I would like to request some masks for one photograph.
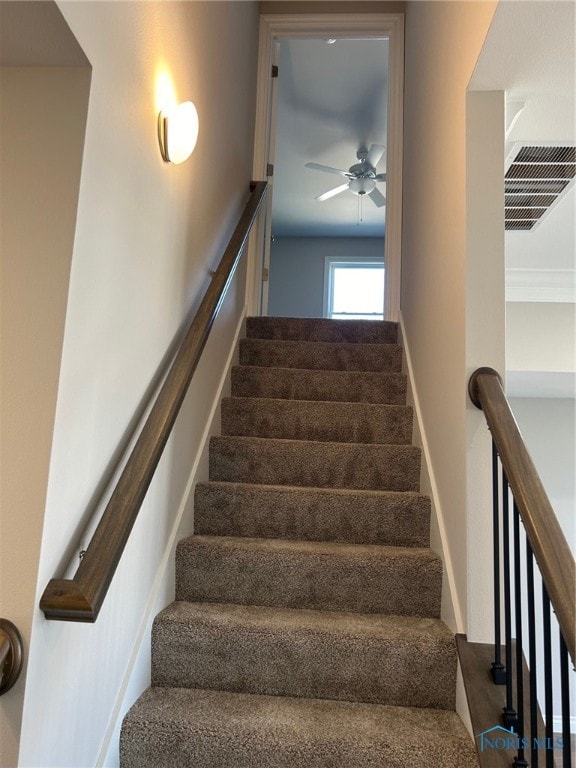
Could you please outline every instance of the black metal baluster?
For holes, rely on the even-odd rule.
[[[504,469],[502,469],[502,498],[503,520],[503,556],[505,635],[506,661],[506,704],[503,711],[503,723],[508,729],[517,727],[517,714],[513,704],[512,671],[511,611],[510,557],[509,508],[509,489],[507,477]]]
[[[553,746],[553,709],[552,668],[551,639],[550,601],[544,584],[542,584],[543,618],[543,652],[545,707],[545,735],[547,748]],[[546,768],[554,768],[554,754],[552,749],[546,749]]]
[[[528,768],[528,764],[525,758],[523,740],[525,735],[524,726],[524,691],[523,668],[523,641],[522,618],[521,566],[520,557],[520,531],[519,512],[515,501],[513,507],[514,571],[515,595],[516,660],[515,666],[516,676],[517,714],[518,753],[512,764],[517,768]]]
[[[560,664],[561,696],[562,718],[562,732],[563,750],[562,752],[563,760],[562,764],[563,768],[572,768],[571,749],[570,709],[569,682],[569,664],[567,647],[560,631]]]
[[[536,669],[537,665],[536,642],[535,613],[534,586],[534,564],[533,553],[530,544],[526,539],[527,594],[528,598],[528,618],[529,652],[530,696],[530,734],[531,756],[531,768],[538,768],[538,711],[537,688],[537,674]]]
[[[493,563],[494,585],[494,660],[491,671],[494,684],[502,685],[506,683],[506,667],[502,664],[501,651],[501,600],[500,593],[501,589],[500,582],[500,533],[499,514],[498,453],[494,442],[492,442],[492,467],[493,489]]]

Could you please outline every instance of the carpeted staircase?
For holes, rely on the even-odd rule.
[[[232,396],[222,400],[222,434],[210,443],[210,482],[197,484],[195,500],[195,535],[179,543],[176,558],[176,600],[155,618],[152,640],[152,685],[129,711],[122,726],[121,768],[478,768],[473,742],[455,712],[456,653],[453,635],[439,619],[442,572],[441,560],[429,549],[429,500],[419,492],[420,452],[411,445],[412,413],[408,407],[396,323],[273,318],[250,318],[240,348],[240,365],[232,371]]]

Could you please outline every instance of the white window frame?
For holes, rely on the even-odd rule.
[[[385,279],[385,262],[384,258],[374,257],[340,257],[326,256],[324,266],[323,314],[323,317],[330,318],[332,314],[333,298],[333,275],[335,267],[344,268],[378,268],[384,270],[384,281]],[[384,294],[384,317],[386,317],[386,294]]]

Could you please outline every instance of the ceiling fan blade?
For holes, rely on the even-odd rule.
[[[385,182],[386,180],[386,173],[380,173],[375,176],[374,179],[379,182]]]
[[[326,172],[332,173],[346,177],[350,177],[350,172],[341,170],[323,165],[311,162],[305,164],[305,167]]]
[[[369,196],[377,207],[383,207],[386,203],[386,199],[379,190],[375,187],[369,194]]]
[[[373,144],[370,148],[368,152],[367,158],[367,162],[374,168],[377,166],[385,151],[385,147],[377,144]]]
[[[331,198],[344,191],[348,189],[348,183],[342,185],[332,189],[316,197],[315,199],[322,202]]]

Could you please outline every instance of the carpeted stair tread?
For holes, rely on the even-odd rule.
[[[442,574],[442,561],[428,548],[348,544],[336,542],[320,542],[195,535],[179,541],[176,552],[176,601],[235,603],[245,605],[261,605],[319,610],[393,614],[439,618]]]
[[[236,397],[261,397],[289,399],[381,403],[404,405],[406,401],[406,374],[391,372],[356,371],[334,371],[312,370],[301,368],[284,368],[253,366],[233,366],[231,375],[232,387],[232,395]]]
[[[317,611],[223,604],[174,602],[155,619],[152,636],[152,684],[162,686],[179,686],[272,695],[320,698],[398,705],[453,709],[455,704],[456,652],[453,635],[438,619]]]
[[[320,441],[366,443],[407,444],[412,441],[412,409],[406,406],[377,404],[258,398],[246,398],[224,397],[221,402],[222,434],[272,438]]]
[[[123,723],[120,744],[121,768],[272,768],[424,768],[479,768],[473,743],[457,715],[450,711],[298,698],[263,696],[192,689],[151,687],[145,692],[129,711]]]
[[[246,333],[248,338],[254,338],[280,340],[327,342],[364,343],[396,344],[398,339],[398,324],[394,322],[384,321],[358,320],[338,321],[322,318],[253,317],[248,317],[246,325]]]
[[[338,488],[349,488],[404,491],[419,491],[420,471],[420,449],[411,445],[399,445],[344,443],[234,436],[211,437],[209,455],[209,479],[223,481]]]
[[[196,484],[194,508],[196,534],[267,538],[284,538],[300,540],[336,541],[380,545],[429,547],[430,513],[429,497],[413,492],[313,488],[213,481]]]
[[[284,367],[316,370],[383,371],[400,372],[402,361],[401,347],[393,344],[361,344],[253,339],[241,339],[239,347],[239,361],[241,365]]]

